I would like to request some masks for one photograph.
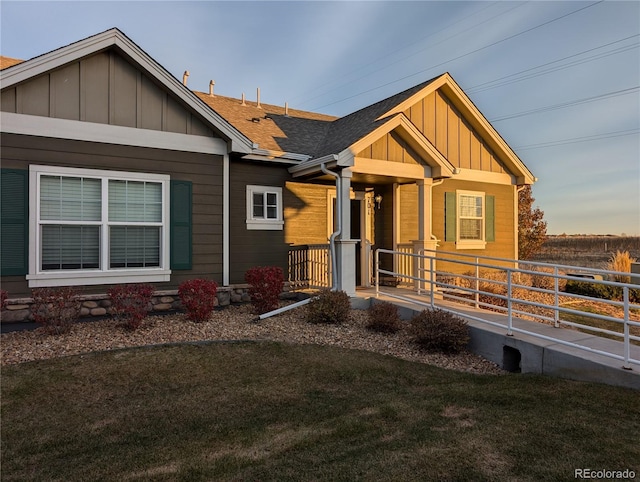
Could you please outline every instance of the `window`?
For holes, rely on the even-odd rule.
[[[467,191],[458,190],[458,191],[445,193],[445,242],[455,242],[457,249],[484,249],[487,242],[495,241],[494,211],[495,199],[494,195],[487,195],[483,192]]]
[[[156,282],[169,280],[168,244],[168,206],[169,176],[162,175],[38,166],[30,166],[30,204],[36,208],[30,215],[30,243],[32,254],[28,278],[30,287],[131,282]]]
[[[282,230],[284,225],[282,213],[282,188],[265,186],[247,185],[247,229],[252,230]]]

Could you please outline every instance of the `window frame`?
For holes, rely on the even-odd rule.
[[[248,230],[283,230],[284,225],[283,214],[282,187],[254,185],[246,185],[246,226]],[[261,194],[264,201],[264,215],[261,217],[254,216],[254,201],[253,203],[254,194]],[[267,218],[267,194],[276,194],[276,218]]]
[[[456,248],[461,249],[485,249],[487,244],[486,237],[486,219],[487,215],[486,210],[486,196],[485,192],[461,190],[456,190]],[[481,199],[482,217],[461,216],[462,205],[461,198],[463,196],[472,196]],[[481,239],[461,239],[461,223],[462,219],[480,219],[481,235]]]
[[[170,220],[170,175],[145,173],[39,165],[29,165],[29,273],[27,277],[29,287],[70,286],[127,283],[160,282],[169,281],[171,272],[169,250]],[[42,270],[42,227],[45,223],[41,221],[40,186],[42,176],[52,176],[94,178],[101,180],[101,220],[97,222],[51,222],[47,224],[60,224],[99,225],[99,269]],[[161,183],[162,200],[161,223],[135,222],[111,222],[108,217],[109,203],[109,180],[140,181]],[[159,267],[110,268],[110,238],[109,227],[121,225],[132,226],[146,226],[153,224],[161,228],[160,241],[160,263]]]

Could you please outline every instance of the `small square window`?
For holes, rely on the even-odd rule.
[[[282,212],[283,212],[282,201],[282,188],[276,187],[247,185],[247,229],[252,230],[282,230],[284,224]]]

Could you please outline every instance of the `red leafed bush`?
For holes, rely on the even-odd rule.
[[[6,306],[6,304],[8,296],[8,292],[5,290],[0,290],[0,305],[3,310]]]
[[[216,282],[205,279],[194,279],[183,282],[179,287],[178,293],[183,306],[187,312],[188,318],[194,321],[206,321],[210,316],[214,309],[216,301],[217,286]]]
[[[112,302],[112,313],[115,318],[124,322],[125,327],[132,330],[139,328],[146,317],[148,313],[154,289],[151,285],[145,284],[127,284],[123,285],[116,285],[110,288],[107,292]]]
[[[81,303],[79,299],[77,290],[72,287],[59,287],[57,288],[38,288],[32,290],[32,297],[33,301],[32,310],[33,315],[36,322],[44,325],[48,334],[62,334],[69,331],[73,322],[77,320],[79,316]]]
[[[274,266],[269,266],[265,267],[254,267],[248,270],[245,274],[245,280],[250,286],[250,293],[255,311],[260,314],[273,310],[278,308],[279,300],[279,296],[283,289],[284,285],[284,276],[281,268]]]
[[[368,321],[366,326],[368,330],[384,333],[395,333],[401,330],[402,325],[397,306],[387,301],[375,302],[370,306],[367,313],[368,317]]]

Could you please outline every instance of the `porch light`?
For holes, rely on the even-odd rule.
[[[379,194],[374,197],[374,201],[376,202],[378,210],[379,208],[380,210],[382,199],[382,195]]]

